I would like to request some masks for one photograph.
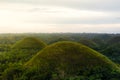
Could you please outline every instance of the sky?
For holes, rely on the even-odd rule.
[[[50,33],[63,32],[84,33],[82,32],[91,33],[120,33],[120,4],[119,6],[120,0],[0,0],[0,33],[28,33],[32,32],[33,33]]]

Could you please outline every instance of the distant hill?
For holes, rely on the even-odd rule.
[[[97,72],[102,74],[100,75],[102,75],[106,74],[107,76],[111,76],[107,74],[110,74],[112,74],[106,71],[111,71],[112,73],[112,70],[119,70],[118,66],[106,57],[103,55],[99,53],[88,47],[78,43],[66,41],[62,41],[64,42],[58,42],[49,46],[45,48],[36,55],[29,61],[24,65],[29,68],[34,68],[36,67],[40,74],[45,76],[45,74],[50,74],[52,75],[53,73],[59,75],[61,77],[72,75],[82,75],[87,76],[91,74],[94,74],[94,72],[99,71]]]
[[[103,53],[103,54],[107,56],[112,60],[115,61],[115,62],[120,64],[120,42],[118,43],[115,44],[115,42],[113,45],[109,46],[101,52]]]
[[[46,45],[47,44],[42,41],[36,38],[32,37],[28,37],[26,38],[25,38],[17,42],[15,42],[17,43],[13,45],[12,48],[15,49],[41,49],[45,47]]]
[[[119,64],[120,64],[120,36],[116,36],[111,38],[107,41],[106,40],[107,46],[102,50],[101,51],[101,52],[115,62]]]
[[[44,48],[46,47],[46,43],[45,43],[42,41],[36,38],[32,37],[27,37],[15,43],[9,51],[9,52],[4,53],[8,56],[10,57],[5,57],[4,62],[2,63],[9,62],[19,62],[19,61],[23,63],[24,63],[30,59],[38,52]]]
[[[96,43],[91,40],[87,39],[80,39],[80,41],[79,42],[93,49],[97,49],[99,47]]]
[[[108,42],[108,44],[111,44],[109,45],[113,44],[120,43],[120,36],[115,36],[117,37],[112,37]]]

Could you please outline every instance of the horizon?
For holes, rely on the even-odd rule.
[[[0,33],[0,35],[1,35],[14,34],[12,35],[17,34],[109,34],[107,35],[112,34],[114,34],[117,35],[115,34],[119,35],[120,33],[92,33],[80,32],[43,32],[45,33],[37,32],[24,32],[26,33],[20,32],[22,33],[18,32],[20,33]]]
[[[1,0],[0,3],[0,34],[9,33],[104,33],[102,34],[107,33],[109,34],[114,33],[112,34],[120,33],[120,4],[119,6],[120,1],[116,0],[92,0],[49,0],[24,0]]]

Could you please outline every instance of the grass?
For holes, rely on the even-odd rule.
[[[11,47],[14,49],[41,49],[45,47],[46,45],[47,44],[42,41],[36,38],[30,37],[26,37],[28,38],[25,38],[19,41]]]

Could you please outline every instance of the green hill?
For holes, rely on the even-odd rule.
[[[30,59],[38,52],[47,46],[46,45],[43,41],[42,41],[36,38],[30,37],[26,37],[28,38],[25,38],[17,42],[13,45],[11,50],[8,52],[6,52],[6,56],[10,56],[9,57],[5,57],[5,59],[4,63],[7,62],[14,62],[12,63],[19,62],[24,63]]]
[[[49,43],[50,44],[51,44],[61,41],[72,41],[72,39],[68,37],[61,37],[59,38],[54,40]]]
[[[96,43],[91,40],[87,39],[80,39],[80,41],[79,42],[93,49],[97,49],[99,47]]]
[[[103,54],[107,56],[112,60],[115,61],[115,62],[120,64],[120,42],[118,43],[117,43],[107,47],[107,48],[102,51]]]
[[[119,70],[118,66],[115,64],[113,62],[103,55],[99,53],[88,47],[78,43],[66,41],[62,41],[64,42],[58,42],[49,46],[45,48],[36,55],[29,61],[24,65],[28,68],[36,68],[39,73],[45,77],[46,74],[48,77],[48,73],[50,75],[58,74],[56,75],[60,77],[64,78],[63,77],[72,75],[73,76],[77,75],[86,76],[88,77],[89,76],[92,74],[97,74],[96,72],[98,71],[99,74],[104,76],[105,78],[104,74],[111,77],[111,76],[107,74],[111,74],[112,70]],[[110,72],[107,72],[108,71]]]
[[[112,37],[109,41],[108,39],[108,44],[111,44],[109,45],[113,44],[120,43],[120,36],[115,36],[117,37]]]
[[[13,49],[41,49],[45,47],[46,45],[44,42],[36,38],[30,37],[26,37],[28,38],[25,38],[17,42],[17,43],[12,46]]]

